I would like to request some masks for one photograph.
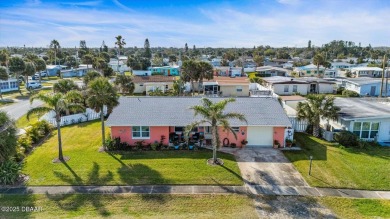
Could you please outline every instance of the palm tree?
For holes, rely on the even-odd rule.
[[[307,96],[307,102],[299,102],[297,106],[297,116],[298,120],[302,120],[307,119],[310,125],[313,129],[312,135],[319,138],[320,128],[320,119],[327,119],[329,122],[329,119],[336,120],[338,119],[338,112],[340,108],[334,105],[334,97],[330,96],[320,95],[314,95],[312,94]]]
[[[183,61],[182,70],[181,68],[182,73],[181,77],[184,82],[190,82],[191,84],[192,91],[192,95],[194,95],[194,81],[198,81],[199,77],[198,65],[196,61],[193,60]]]
[[[16,57],[11,57],[9,61],[9,70],[13,73],[15,74],[15,77],[18,81],[20,74],[24,71],[26,66],[24,60],[22,58]],[[18,90],[20,94],[22,94],[20,88],[19,83],[18,85]]]
[[[203,79],[207,79],[208,80],[213,79],[213,68],[211,64],[207,62],[202,61],[198,63],[199,79],[199,83],[198,92],[203,84]]]
[[[122,93],[132,94],[134,92],[135,86],[133,82],[132,83],[132,78],[131,76],[123,75],[117,75],[117,76],[114,83],[115,83],[115,85],[119,86],[120,89]]]
[[[69,79],[60,79],[62,80],[58,80],[58,82],[53,85],[53,92],[58,93],[66,94],[68,92],[72,90],[78,90],[79,88],[74,81],[73,81]]]
[[[83,81],[85,86],[88,86],[88,83],[95,79],[95,78],[100,77],[101,77],[101,74],[99,72],[95,71],[90,71],[84,76]]]
[[[123,39],[121,35],[117,35],[119,36],[115,37],[116,39],[115,45],[118,45],[118,49],[117,62],[118,60],[117,67],[117,72],[119,72],[119,57],[121,52],[121,48],[122,49],[124,45],[126,45],[125,39]]]
[[[87,64],[87,72],[88,70],[88,65],[93,63],[93,56],[91,54],[87,54],[83,56],[83,63],[86,64]]]
[[[29,119],[31,115],[36,114],[34,115],[46,113],[54,110],[56,120],[59,154],[58,159],[52,160],[55,162],[59,161],[63,162],[64,161],[69,160],[69,157],[63,157],[60,125],[61,119],[61,113],[66,110],[79,111],[83,111],[85,108],[81,105],[73,102],[76,100],[81,98],[81,94],[76,91],[71,91],[65,94],[59,93],[53,93],[49,94],[40,92],[30,97],[30,103],[37,99],[45,103],[45,105],[37,107],[30,109],[27,113],[27,119]]]
[[[4,49],[0,51],[0,65],[2,66],[6,66],[7,72],[8,70],[8,65],[10,56],[8,51],[5,49]]]
[[[104,118],[104,114],[103,110],[105,105],[107,108],[107,113],[110,113],[113,109],[113,108],[119,104],[118,99],[119,98],[116,91],[115,87],[113,87],[107,79],[102,77],[98,77],[89,83],[87,92],[88,94],[87,103],[89,107],[93,109],[97,112],[100,112],[102,131],[102,145],[105,150],[105,137]]]
[[[0,80],[7,81],[9,77],[8,72],[7,74],[7,69],[5,67],[1,66],[0,67]],[[1,89],[1,84],[0,87],[0,98],[3,99]]]
[[[59,52],[60,46],[59,42],[57,40],[53,39],[50,44],[50,49],[54,52],[55,58],[55,64],[56,66],[56,61],[57,53]]]
[[[211,127],[212,133],[213,155],[212,160],[213,164],[218,164],[217,155],[216,156],[217,150],[220,146],[220,143],[218,127],[222,127],[224,130],[229,131],[233,133],[235,138],[237,138],[235,133],[230,126],[229,119],[238,119],[239,121],[243,121],[247,122],[244,115],[239,113],[233,112],[224,112],[227,104],[231,102],[235,102],[235,99],[231,98],[225,99],[215,103],[210,100],[211,99],[205,98],[201,98],[202,105],[197,105],[190,108],[194,110],[194,116],[200,115],[204,118],[195,122],[186,127],[186,136],[193,128],[203,124],[208,123]]]
[[[321,55],[323,54],[316,54],[313,59],[313,64],[317,66],[317,76],[320,77],[319,70],[319,66],[323,64],[324,64],[325,61],[323,56]]]
[[[33,62],[26,62],[26,64],[24,72],[26,79],[25,88],[28,90],[30,90],[28,82],[28,78],[29,76],[33,76],[35,74],[36,70],[36,68]]]

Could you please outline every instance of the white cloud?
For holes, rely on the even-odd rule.
[[[297,5],[301,3],[301,0],[276,0],[278,3],[288,5]]]

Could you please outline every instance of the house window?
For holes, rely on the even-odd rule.
[[[148,126],[133,126],[132,129],[132,135],[133,139],[140,138],[150,138],[150,127]]]
[[[165,89],[168,90],[169,89],[168,85],[165,85]]]
[[[289,92],[289,85],[285,85],[284,88],[284,92]]]
[[[242,86],[236,86],[236,91],[238,92],[242,92]]]
[[[205,126],[204,129],[205,133],[210,134],[211,134],[211,130],[212,131],[210,126]]]
[[[374,139],[377,134],[379,130],[379,123],[377,122],[355,122],[354,125],[353,129],[353,133],[359,137],[359,138],[366,139]]]
[[[234,132],[238,133],[240,131],[240,127],[231,127]]]
[[[293,85],[293,92],[297,92],[297,85]]]
[[[175,127],[175,132],[183,132],[184,131],[184,127]]]

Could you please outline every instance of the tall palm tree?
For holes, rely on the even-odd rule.
[[[88,86],[89,82],[90,82],[96,78],[99,77],[101,77],[101,74],[99,72],[95,71],[90,71],[84,76],[83,81],[85,86]]]
[[[232,98],[224,99],[218,102],[213,102],[207,98],[201,98],[202,105],[197,105],[190,108],[190,109],[194,110],[194,116],[200,115],[204,118],[195,122],[186,127],[186,136],[193,128],[206,123],[211,126],[212,134],[213,156],[212,160],[214,164],[218,164],[217,155],[217,149],[220,147],[220,143],[218,127],[222,127],[224,130],[229,131],[233,133],[235,138],[237,137],[234,131],[230,126],[229,119],[237,119],[241,121],[247,122],[245,116],[242,114],[234,112],[224,112],[225,108],[228,103],[235,102],[235,99]]]
[[[325,60],[323,56],[321,55],[323,54],[316,54],[313,59],[313,64],[317,66],[317,77],[320,77],[319,70],[320,65],[324,64]]]
[[[117,63],[117,72],[119,72],[119,57],[121,52],[121,48],[122,49],[124,45],[126,45],[125,39],[123,39],[121,35],[117,35],[119,36],[115,37],[116,39],[115,45],[119,46],[118,47]]]
[[[198,81],[199,79],[199,75],[198,64],[196,61],[192,60],[187,60],[189,61],[184,61],[181,69],[181,73],[182,73],[181,77],[184,82],[190,82],[191,84],[192,91],[192,95],[194,95],[194,81]]]
[[[113,108],[119,104],[118,100],[119,96],[117,94],[115,87],[113,87],[107,79],[102,77],[98,77],[89,83],[87,92],[88,94],[87,103],[89,107],[93,109],[97,112],[100,112],[102,132],[102,145],[105,150],[105,135],[104,118],[104,114],[103,110],[105,105],[107,108],[107,113],[110,113],[113,109]]]
[[[25,87],[27,90],[31,90],[29,89],[28,78],[29,76],[33,76],[35,74],[36,70],[35,64],[32,62],[26,62],[26,64],[24,72],[26,79]]]
[[[199,92],[200,88],[203,84],[203,79],[207,79],[208,80],[213,79],[213,68],[211,64],[207,62],[202,61],[198,63],[199,79],[199,86],[198,90]]]
[[[53,85],[53,92],[58,93],[66,94],[68,92],[72,90],[78,90],[79,88],[73,80],[67,79],[60,79],[62,80],[58,80],[58,82]]]
[[[92,64],[93,62],[94,57],[90,54],[87,54],[83,56],[83,63],[86,64],[87,64],[87,70],[88,72],[88,68],[89,64]]]
[[[26,66],[25,63],[23,59],[18,57],[11,57],[9,61],[9,70],[13,73],[14,73],[16,79],[19,80],[19,78],[20,74],[24,71]],[[20,88],[19,83],[18,85],[18,90],[20,94],[22,94]]]
[[[312,95],[307,95],[307,102],[299,102],[297,106],[297,116],[298,120],[302,120],[307,119],[310,125],[312,126],[313,130],[312,135],[319,138],[320,132],[320,119],[327,119],[329,122],[329,119],[336,120],[338,119],[338,111],[340,111],[340,108],[334,105],[334,97],[330,96],[320,95]]]
[[[55,58],[55,65],[57,64],[56,61],[57,55],[60,49],[60,45],[58,41],[54,39],[53,39],[50,44],[50,49],[54,52]]]
[[[40,106],[30,109],[27,113],[27,119],[29,119],[31,115],[43,114],[54,110],[56,121],[58,140],[58,146],[59,152],[58,161],[64,161],[68,160],[69,158],[63,156],[62,148],[61,133],[61,128],[60,124],[61,120],[61,113],[66,110],[79,111],[83,111],[85,108],[81,105],[77,103],[74,103],[74,101],[81,98],[81,94],[76,91],[71,91],[65,94],[59,93],[53,93],[49,94],[40,92],[30,97],[30,103],[37,99],[45,103],[45,106]],[[57,161],[56,159],[52,161]]]
[[[132,77],[127,75],[123,75],[125,74],[121,75],[117,75],[117,76],[114,83],[115,83],[115,85],[119,86],[120,89],[122,93],[132,94],[134,92],[135,86],[133,82],[132,81]]]
[[[7,81],[9,77],[8,72],[7,74],[7,69],[5,67],[1,66],[0,67],[0,80]],[[1,86],[0,84],[0,98],[3,99],[2,95]]]

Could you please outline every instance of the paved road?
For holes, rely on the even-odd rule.
[[[31,108],[37,107],[38,106],[42,104],[42,102],[38,100],[36,100],[32,103],[34,104],[30,104],[29,99],[18,99],[17,102],[4,107],[1,107],[0,110],[5,111],[9,114],[8,115],[15,120],[19,119],[22,116]]]

